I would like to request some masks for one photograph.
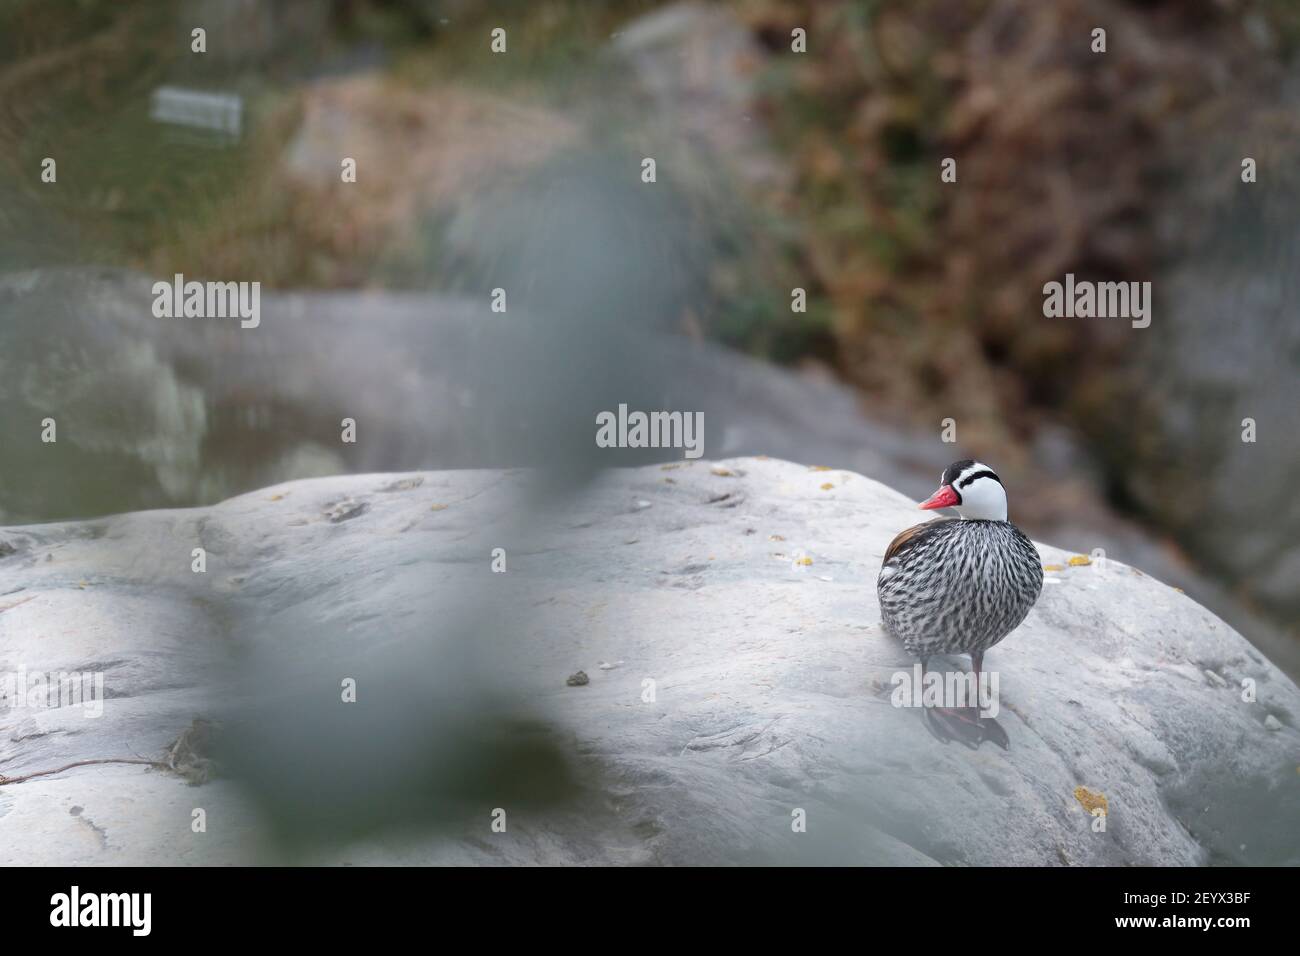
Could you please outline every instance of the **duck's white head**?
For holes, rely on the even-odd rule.
[[[1006,521],[1008,517],[1006,492],[998,476],[990,467],[980,462],[968,459],[953,463],[942,473],[939,489],[928,499],[920,505],[920,509],[954,508],[961,518],[1000,521]]]

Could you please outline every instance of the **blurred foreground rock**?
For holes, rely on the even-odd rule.
[[[525,757],[516,753],[463,819],[311,845],[292,859],[331,863],[798,863],[1112,865],[1300,863],[1298,688],[1222,621],[1154,578],[1119,563],[1070,567],[1067,553],[1039,545],[1049,571],[1041,600],[1021,628],[989,654],[985,666],[1000,673],[1001,707],[1012,750],[968,751],[930,738],[917,713],[889,706],[889,679],[912,662],[880,632],[873,581],[891,535],[917,519],[914,502],[861,475],[761,458],[676,463],[608,472],[504,547],[509,570],[495,575],[481,533],[520,500],[527,471],[473,471],[339,477],[282,484],[208,507],[3,530],[0,672],[92,671],[104,674],[104,715],[0,704],[0,773],[11,778],[84,759],[161,756],[197,718],[226,721],[246,710],[247,675],[271,654],[344,677],[393,647],[432,648],[429,675],[455,687],[466,660],[440,648],[440,608],[474,588],[498,595],[498,607],[478,621],[474,648],[501,699],[529,710],[561,741],[575,786],[539,809],[508,793]],[[104,763],[0,787],[0,862],[57,864],[262,862],[275,859],[257,794],[221,775],[196,788],[168,770]],[[347,723],[406,706],[361,679],[356,704],[335,703],[337,727],[310,744],[326,752]],[[361,775],[356,740],[316,766],[323,788]],[[273,689],[277,696],[339,701],[339,683],[302,680]],[[444,726],[405,727],[431,753],[442,754]],[[267,628],[234,634],[240,606],[258,607]],[[1107,803],[1106,832],[1096,833],[1084,804]],[[274,721],[260,729],[272,751],[289,731]],[[191,572],[191,547],[207,547],[207,573]],[[206,810],[207,833],[190,831],[194,808]],[[807,833],[791,832],[794,810],[806,811]],[[506,810],[507,831],[492,832],[493,809]],[[1243,681],[1254,682],[1256,702],[1242,701]],[[589,685],[565,685],[581,669]],[[435,823],[442,804],[426,800]]]

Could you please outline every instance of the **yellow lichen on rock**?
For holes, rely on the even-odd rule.
[[[1083,786],[1077,786],[1073,792],[1076,799],[1090,814],[1099,808],[1103,814],[1108,814],[1108,801],[1103,794],[1091,791]]]

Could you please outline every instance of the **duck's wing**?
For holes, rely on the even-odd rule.
[[[923,542],[931,535],[944,526],[960,519],[950,518],[940,518],[910,527],[901,532],[891,541],[884,554],[882,564],[887,565],[892,561]]]

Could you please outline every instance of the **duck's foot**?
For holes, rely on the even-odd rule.
[[[944,743],[955,740],[972,749],[977,749],[986,739],[1005,750],[1009,750],[1010,742],[1006,732],[993,717],[981,717],[979,707],[951,708],[925,705],[922,710],[926,726],[937,739]]]

